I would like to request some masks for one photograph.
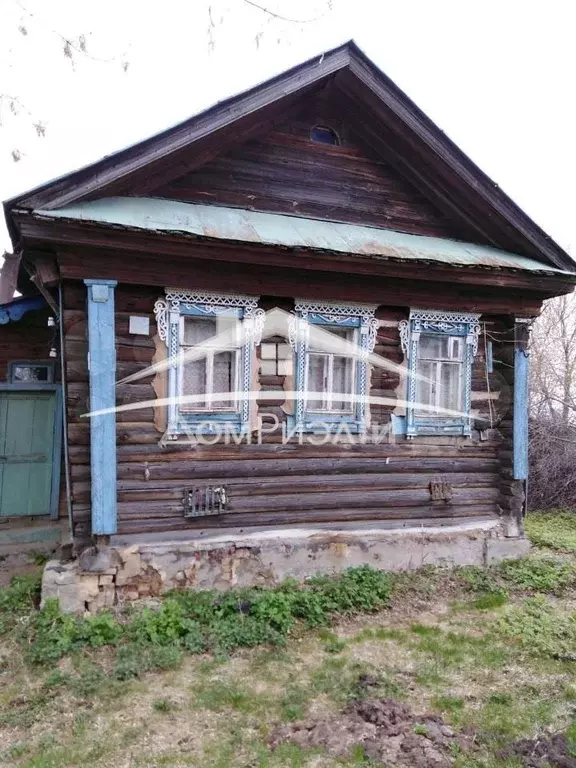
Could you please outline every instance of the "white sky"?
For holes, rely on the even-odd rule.
[[[49,0],[0,0],[0,93],[19,97],[19,115],[10,113],[8,99],[2,99],[0,137],[0,199],[4,199],[139,140],[351,37],[446,133],[562,246],[576,255],[576,142],[574,8],[568,0],[393,0],[333,0],[332,11],[326,12],[326,0],[257,0],[269,8],[294,19],[322,18],[306,24],[278,22],[240,0],[164,0],[160,3],[131,0]],[[89,57],[79,53],[71,61],[62,54],[63,36],[75,39],[85,33]],[[38,138],[32,124],[40,120],[46,124],[46,138]],[[2,221],[0,229],[0,251],[11,246]],[[23,153],[19,163],[12,162],[13,148]],[[214,25],[209,35],[209,4]],[[123,60],[130,62],[127,73],[122,70]]]

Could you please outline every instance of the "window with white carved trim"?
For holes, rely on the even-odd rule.
[[[258,297],[166,289],[166,296],[155,303],[155,312],[159,336],[167,344],[168,400],[168,436],[194,433],[207,434],[219,432],[224,428],[239,431],[249,426],[253,399],[251,395],[255,345],[259,344],[264,322],[264,312],[257,307]]]
[[[421,434],[460,434],[469,435],[471,431],[471,375],[472,363],[477,350],[479,326],[477,314],[415,309],[411,311],[409,319],[400,323],[401,340],[408,368],[407,384],[406,431],[407,436]]]
[[[304,432],[319,432],[336,431],[343,425],[352,432],[364,432],[367,426],[369,409],[367,403],[369,384],[369,369],[368,358],[374,347],[377,324],[374,314],[376,306],[297,300],[290,330],[290,339],[295,355],[295,412],[290,419],[290,428]]]

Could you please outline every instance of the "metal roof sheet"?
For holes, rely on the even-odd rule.
[[[572,274],[526,257],[506,252],[492,247],[433,237],[402,233],[386,229],[247,210],[150,198],[112,197],[69,205],[56,210],[34,210],[35,216],[81,221],[160,232],[180,233],[223,240],[341,252],[370,257],[414,261],[430,261],[472,267],[486,267],[496,269],[516,269],[537,272]]]

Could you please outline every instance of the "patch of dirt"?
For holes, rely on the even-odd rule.
[[[438,716],[434,715],[415,716],[408,706],[392,699],[372,699],[368,698],[351,702],[342,714],[326,719],[311,719],[277,727],[270,736],[270,746],[274,748],[284,741],[294,742],[305,748],[324,747],[330,756],[338,758],[351,758],[355,747],[362,746],[366,756],[382,766],[409,766],[413,768],[447,768],[452,765],[452,746],[456,745],[466,752],[474,747],[473,733],[457,733]],[[370,680],[364,680],[365,687],[370,688]]]
[[[35,573],[39,570],[39,566],[35,564],[33,559],[29,554],[23,553],[21,554],[13,554],[0,556],[0,588],[7,587],[14,576],[26,575]]]
[[[557,734],[548,738],[530,739],[521,739],[514,742],[499,754],[504,759],[513,758],[520,759],[523,768],[576,768],[576,758],[574,751],[565,734]]]

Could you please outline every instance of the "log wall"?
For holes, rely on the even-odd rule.
[[[475,433],[474,438],[428,437],[408,441],[401,435],[378,444],[336,445],[283,444],[279,434],[265,434],[261,444],[191,446],[159,444],[162,434],[154,426],[154,408],[120,412],[117,419],[118,505],[120,534],[200,528],[235,527],[376,520],[399,523],[487,517],[497,514],[504,489],[501,468],[502,441],[496,430]],[[88,410],[88,386],[85,287],[77,281],[67,281],[64,287],[64,314],[68,386],[67,408],[75,533],[78,540],[88,539],[90,532],[90,491],[89,420],[83,416]],[[149,367],[155,352],[153,305],[164,289],[120,284],[116,291],[117,381]],[[485,427],[490,420],[495,428],[509,409],[508,384],[499,372],[486,376],[483,334],[473,373],[473,408]],[[183,489],[188,486],[226,485],[228,501],[226,514],[189,520],[183,518]],[[403,362],[397,323],[409,313],[406,307],[380,307],[377,314],[381,322],[375,352],[393,363]],[[373,367],[370,393],[389,398],[403,397],[404,387],[397,372]],[[270,412],[283,419],[284,379],[278,376],[260,376],[261,389],[279,393],[273,401],[261,400],[258,407],[263,420]],[[132,383],[118,385],[118,405],[154,399],[151,375]],[[429,483],[440,475],[450,483],[453,492],[450,503],[432,502]],[[128,323],[130,314],[149,316],[151,324],[151,337],[129,336]],[[396,404],[372,406],[372,424],[386,425]],[[487,337],[498,339],[503,323],[500,317],[485,315]],[[279,305],[289,310],[292,300],[261,299],[264,309]]]

